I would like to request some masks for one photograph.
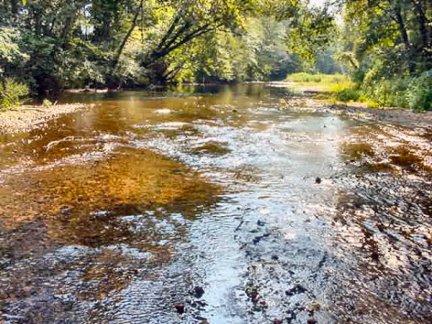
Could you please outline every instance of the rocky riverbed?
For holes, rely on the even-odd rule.
[[[209,87],[184,90],[138,91],[87,95],[79,94],[63,99],[94,106],[50,120],[41,127],[0,139],[0,313],[6,323],[370,323],[426,323],[431,321],[432,167],[432,131],[426,123],[406,124],[375,119],[364,114],[347,115],[308,99],[293,96],[289,90],[261,85],[239,85],[226,87]]]
[[[78,103],[73,104],[64,104],[47,107],[41,106],[32,106],[26,105],[12,110],[4,111],[0,111],[0,134],[9,134],[29,131],[44,124],[50,120],[59,117],[60,115],[70,113],[85,108],[85,105]]]

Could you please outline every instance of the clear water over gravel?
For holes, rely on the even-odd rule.
[[[0,138],[0,313],[5,323],[307,323],[424,323],[432,321],[432,251],[432,130],[360,122],[302,107],[294,110],[287,107],[291,97],[288,89],[259,85],[232,86],[135,91],[107,94],[72,95],[63,100],[96,103],[93,108],[62,117],[33,132]]]

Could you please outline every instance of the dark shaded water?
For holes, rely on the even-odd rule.
[[[240,85],[231,87],[188,88],[150,92],[129,92],[70,96],[63,100],[97,103],[92,109],[65,116],[29,133],[0,138],[0,312],[5,323],[208,323],[324,323],[424,323],[432,321],[431,232],[432,198],[432,131],[424,129],[410,129],[389,125],[356,122],[308,109],[286,110],[290,97],[287,89],[256,85]],[[204,294],[195,291],[194,287],[203,287]],[[184,314],[177,313],[184,306]]]

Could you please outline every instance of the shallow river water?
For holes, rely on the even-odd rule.
[[[0,321],[7,323],[342,323],[427,323],[432,321],[432,130],[357,121],[303,107],[289,110],[290,92],[286,89],[262,85],[238,85],[218,87],[191,87],[150,91],[133,91],[110,94],[71,95],[62,100],[94,103],[91,108],[64,116],[28,133],[0,137]]]

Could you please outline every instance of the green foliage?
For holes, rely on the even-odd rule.
[[[333,1],[340,4],[344,25],[337,24],[329,8],[309,8],[307,1],[291,0],[92,0],[68,1],[64,0],[36,1],[6,1],[0,7],[0,47],[0,79],[11,78],[25,81],[35,93],[51,98],[55,96],[64,88],[92,86],[103,87],[139,86],[151,83],[190,82],[228,82],[250,80],[282,80],[289,74],[288,81],[318,86],[333,93],[336,99],[345,101],[358,100],[367,101],[374,105],[386,105],[406,107],[417,110],[430,109],[430,79],[432,44],[432,9],[427,1],[401,0],[347,0]],[[310,73],[292,74],[301,71]]]
[[[343,46],[338,55],[339,60],[345,62],[352,73],[353,79],[362,92],[361,99],[373,102],[373,105],[403,107],[419,110],[431,110],[431,76],[432,60],[430,54],[432,50],[432,9],[428,1],[398,0],[372,1],[368,0],[343,0],[345,25],[342,29],[340,41]]]
[[[292,74],[287,77],[287,80],[291,82],[321,82],[323,78],[323,75],[317,74],[312,74],[304,72],[300,72],[298,73]]]
[[[302,72],[289,75],[286,79],[290,82],[304,86],[312,86],[319,90],[329,92],[319,97],[322,99],[330,99],[335,102],[340,101],[344,102],[355,101],[360,101],[361,93],[347,75],[337,74],[313,74]]]
[[[345,102],[354,101],[358,101],[360,97],[360,94],[358,90],[351,88],[346,88],[335,93],[335,98],[339,101]]]
[[[53,97],[65,87],[104,86],[112,87],[141,85],[149,82],[158,83],[189,81],[230,81],[283,79],[288,72],[298,71],[303,62],[298,53],[286,51],[291,40],[297,39],[295,48],[317,49],[329,39],[325,31],[332,25],[332,18],[324,11],[311,11],[302,1],[292,0],[122,0],[85,0],[75,1],[55,0],[51,1],[12,1],[0,6],[0,25],[9,27],[0,29],[0,67],[6,76],[26,80],[34,92],[44,96]],[[305,33],[310,35],[306,42],[302,42]],[[323,65],[330,61],[325,59]]]
[[[317,59],[317,53],[325,50],[331,42],[337,32],[336,26],[334,20],[326,10],[313,10],[303,7],[298,11],[296,19],[292,20],[286,41],[287,41],[288,50],[303,59],[305,68],[309,64],[315,63]]]
[[[385,106],[409,108],[416,111],[432,110],[432,71],[427,71],[416,77],[411,76],[395,77],[390,79],[382,78],[377,80],[366,78],[364,83],[361,86],[361,91],[362,95],[358,100],[369,102],[373,106]]]
[[[412,79],[407,89],[406,93],[406,97],[409,108],[419,111],[424,110],[432,110],[432,70],[425,72],[418,77]]]
[[[377,102],[380,106],[403,107],[408,107],[407,102],[405,96],[405,92],[407,88],[408,84],[407,79],[403,78],[397,78],[393,79],[382,79],[367,83],[362,86],[362,89],[366,97],[367,97]]]
[[[10,28],[0,27],[0,76],[6,72],[20,61],[22,62],[28,60],[28,55],[22,52],[20,48],[18,43],[20,36],[19,32],[15,28]]]
[[[53,104],[49,99],[45,98],[42,102],[42,105],[45,107],[52,107],[53,105]]]
[[[330,44],[325,50],[317,52],[315,65],[313,71],[317,73],[328,74],[339,74],[344,72],[344,67],[341,61],[337,59],[336,54],[337,49],[336,44]]]
[[[349,81],[349,77],[345,75],[339,74],[314,74],[303,72],[299,72],[301,73],[296,73],[292,74],[287,77],[287,81],[293,82],[308,83],[322,83],[329,84],[333,86],[336,84],[341,84],[345,83]]]
[[[17,82],[12,79],[6,78],[4,82],[0,83],[0,109],[4,110],[8,110],[16,107],[21,105],[23,98],[29,95],[29,89],[24,83]]]
[[[161,66],[163,73],[159,79],[164,79],[168,82],[220,82],[226,82],[252,80],[280,80],[285,78],[287,73],[296,70],[300,65],[295,56],[289,54],[286,50],[285,37],[288,31],[288,25],[286,21],[279,21],[272,17],[244,17],[241,32],[235,33],[225,30],[218,30],[212,31],[190,42],[188,46],[180,47],[158,62],[163,62],[166,66]]]

